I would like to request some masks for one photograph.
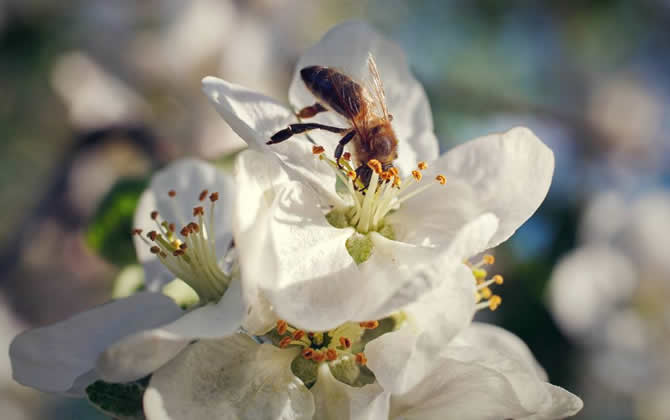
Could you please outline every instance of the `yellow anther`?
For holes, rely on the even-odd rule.
[[[302,350],[301,354],[305,359],[310,360],[312,357],[314,353],[313,349],[312,349],[308,347]]]
[[[500,306],[502,302],[502,298],[501,297],[497,295],[493,295],[488,301],[490,310],[494,311]]]
[[[417,182],[421,180],[423,175],[422,174],[421,172],[417,170],[413,170],[412,172],[412,176],[414,177]]]
[[[354,171],[348,171],[347,174],[348,177],[353,180],[354,179],[356,178],[356,172]]]
[[[503,277],[500,275],[495,275],[493,278],[494,282],[499,285],[502,285],[504,281]]]
[[[389,171],[383,171],[380,176],[381,179],[385,181],[390,180],[393,176],[391,172]]]
[[[446,184],[446,179],[444,175],[439,174],[434,178],[442,185]]]
[[[397,168],[396,167],[392,167],[388,170],[395,176],[399,176],[399,172]]]
[[[480,294],[483,298],[484,299],[488,299],[492,297],[493,295],[491,290],[487,287],[484,288],[480,290]]]
[[[381,174],[382,170],[382,166],[380,162],[376,159],[370,159],[367,164],[375,173],[380,174]]]
[[[311,357],[311,360],[318,363],[324,360],[326,356],[324,352],[320,351],[314,351]]]
[[[283,337],[281,341],[280,339],[279,346],[281,348],[286,348],[293,340],[291,336]]]
[[[488,273],[487,272],[485,269],[479,269],[481,268],[477,269],[474,269],[472,270],[473,274],[478,281],[481,280],[485,279]]]
[[[314,145],[312,148],[312,153],[316,155],[318,155],[324,152],[325,151],[324,147],[318,145]]]
[[[356,364],[357,363],[360,365],[364,365],[367,363],[367,359],[364,353],[360,352],[355,355]]]
[[[428,168],[428,166],[426,162],[422,161],[421,160],[418,164],[419,171],[420,170],[424,170]]]
[[[337,351],[334,349],[330,348],[328,349],[327,349],[325,354],[326,360],[331,361],[333,361],[337,359]]]
[[[378,327],[379,326],[379,322],[375,320],[373,321],[369,321],[361,322],[360,321],[359,326],[366,329],[374,329]]]
[[[495,263],[495,258],[493,255],[487,254],[483,256],[483,262],[486,264],[490,265]]]

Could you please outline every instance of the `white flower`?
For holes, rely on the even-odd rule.
[[[448,277],[450,271],[464,260],[507,239],[533,213],[545,197],[552,178],[554,164],[552,152],[525,127],[480,138],[455,148],[438,158],[430,111],[424,90],[410,74],[402,52],[365,24],[354,22],[337,26],[299,60],[288,97],[297,110],[316,102],[301,82],[298,69],[313,64],[336,66],[357,80],[365,80],[368,54],[372,53],[377,61],[399,145],[396,165],[400,182],[375,183],[374,177],[395,177],[388,173],[373,173],[372,187],[363,194],[334,162],[328,162],[339,138],[331,133],[311,131],[310,136],[326,153],[314,157],[311,143],[298,136],[282,143],[265,146],[271,135],[297,121],[292,111],[275,101],[251,90],[209,76],[203,80],[204,90],[220,114],[254,151],[246,151],[238,161],[237,175],[240,188],[234,226],[244,280],[253,299],[266,299],[280,317],[309,330],[326,330],[351,320],[378,319],[412,302],[439,284],[439,280],[425,275],[424,268],[437,258],[446,266],[439,272]],[[318,114],[313,121],[346,126],[333,112]],[[344,188],[336,188],[338,177]]]
[[[573,415],[582,407],[581,400],[563,389],[546,383],[546,375],[521,340],[500,328],[479,324],[469,325],[476,307],[474,269],[460,264],[453,274],[453,281],[444,284],[392,317],[397,329],[365,342],[357,325],[347,324],[319,335],[292,328],[280,320],[273,331],[276,339],[261,344],[242,334],[220,340],[199,341],[154,374],[144,397],[144,407],[148,420],[174,420],[196,418],[223,418],[268,420],[277,418],[335,420],[414,420],[443,418],[473,420],[510,418],[555,419]],[[364,343],[364,353],[353,349]]]
[[[470,322],[475,308],[475,280],[469,269],[462,265],[456,270],[454,281],[445,284],[419,302],[406,308],[396,321],[389,319],[380,322],[346,323],[330,331],[310,333],[293,327],[282,320],[277,321],[270,335],[274,339],[260,344],[243,334],[218,340],[203,340],[191,346],[153,375],[144,399],[144,408],[149,420],[171,420],[197,418],[275,419],[280,418],[340,420],[356,419],[367,420],[388,419],[390,395],[374,379],[374,375],[384,374],[372,368],[372,376],[367,369],[365,348],[380,339],[365,339],[366,331],[388,330],[388,325],[406,319],[428,332],[436,346],[445,342]],[[395,354],[395,349],[387,348],[390,353]]]
[[[233,193],[230,183],[217,169],[203,162],[187,159],[175,163],[155,175],[149,188],[141,198],[136,219],[139,226],[136,231],[138,256],[145,265],[149,288],[157,289],[165,271],[156,265],[160,259],[172,272],[170,278],[177,276],[192,287],[200,296],[200,306],[185,312],[165,295],[158,293],[140,293],[103,305],[53,325],[24,332],[15,338],[10,349],[14,379],[18,382],[48,392],[82,395],[86,386],[99,379],[115,382],[133,381],[149,374],[177,355],[194,339],[227,337],[237,331],[245,315],[240,280],[232,273],[224,273],[222,266],[224,252],[230,246],[229,209]],[[215,194],[204,194],[210,205],[194,212],[193,205],[197,207],[204,188]],[[172,220],[188,228],[181,237],[175,236],[181,229],[171,226]],[[148,234],[147,245],[139,236]],[[157,232],[149,233],[152,226]],[[151,252],[150,247],[159,247]]]

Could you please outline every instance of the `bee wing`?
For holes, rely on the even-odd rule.
[[[380,77],[374,57],[371,52],[368,55],[368,67],[370,75],[368,85],[368,91],[371,95],[369,101],[377,112],[378,116],[390,121],[391,117],[388,111],[386,104],[384,87]]]

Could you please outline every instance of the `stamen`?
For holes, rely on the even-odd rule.
[[[371,159],[364,164],[373,171],[366,185],[363,185],[363,181],[358,175],[358,168],[353,169],[344,158],[337,163],[321,153],[319,159],[327,163],[346,187],[352,199],[351,207],[347,209],[333,209],[346,215],[345,223],[355,228],[359,233],[366,234],[371,231],[377,231],[385,226],[384,219],[388,213],[398,208],[402,203],[436,184],[432,183],[427,183],[416,188],[410,188],[421,181],[423,177],[422,170],[429,168],[425,161],[419,162],[416,169],[407,178],[402,179],[397,168],[392,166],[386,169],[378,159]],[[446,182],[446,178],[438,174],[437,180]]]
[[[361,365],[365,365],[367,363],[367,359],[364,353],[362,352],[355,354],[355,359],[357,364]]]
[[[277,331],[280,335],[284,335],[286,333],[288,325],[286,321],[282,320],[278,320],[277,322],[277,326],[276,327]]]
[[[160,214],[155,210],[150,213],[150,217],[155,222],[158,229],[149,232],[145,235],[151,242],[141,237],[150,248],[151,252],[160,256],[162,263],[178,278],[182,280],[192,287],[198,295],[202,303],[217,301],[227,289],[232,278],[221,270],[216,253],[215,239],[212,233],[214,203],[218,198],[218,193],[215,192],[209,195],[211,202],[211,213],[207,223],[204,217],[204,209],[201,205],[193,208],[193,216],[197,218],[197,223],[192,221],[187,224],[180,221],[183,227],[179,230],[180,238],[175,235],[176,224],[171,221],[159,220]],[[199,201],[203,201],[207,198],[208,190],[202,190],[198,196]],[[175,190],[169,190],[168,195],[173,198],[177,195]],[[136,228],[132,233],[139,235],[142,231]],[[173,203],[175,214],[180,215]]]
[[[283,337],[281,341],[280,339],[279,346],[281,348],[286,348],[293,340],[291,336]]]
[[[133,228],[135,229],[132,229],[131,233],[134,235],[141,235],[141,234],[143,230],[138,228]]]
[[[359,323],[359,326],[366,329],[374,329],[378,327],[379,326],[379,322],[375,320],[376,321],[368,321]]]
[[[339,341],[342,348],[347,349],[348,349],[351,347],[351,343],[352,344],[350,339],[346,337],[340,337]]]
[[[496,294],[489,299],[489,309],[493,311],[494,311],[499,307],[502,302],[502,298]]]
[[[325,354],[326,360],[331,361],[333,361],[337,359],[337,351],[334,349],[330,348],[328,349],[327,349]]]
[[[325,151],[324,147],[318,145],[314,145],[312,148],[312,152],[314,155],[318,155],[324,152]]]
[[[348,162],[349,161],[351,160],[351,153],[349,152],[345,152],[342,157],[342,159],[343,159]]]
[[[314,351],[312,355],[311,360],[317,363],[322,362],[325,358],[326,357],[324,353],[320,351]]]
[[[308,360],[311,360],[314,354],[314,350],[308,347],[306,348],[304,348],[301,353],[302,357],[303,357]]]
[[[367,164],[369,168],[371,168],[374,172],[375,173],[379,175],[382,171],[382,166],[380,162],[376,159],[370,159]]]
[[[442,185],[446,184],[446,179],[444,175],[438,174],[435,179]]]
[[[297,330],[292,334],[293,339],[297,341],[302,339],[305,335],[305,332],[302,330]]]

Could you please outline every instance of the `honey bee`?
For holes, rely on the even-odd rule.
[[[393,161],[397,158],[398,141],[391,125],[392,117],[386,106],[384,90],[373,55],[368,55],[368,66],[371,78],[371,85],[369,90],[338,70],[318,65],[306,67],[300,70],[301,77],[307,88],[316,97],[317,102],[298,111],[296,115],[302,119],[310,118],[320,113],[328,111],[336,112],[348,120],[350,127],[342,128],[316,123],[302,123],[290,124],[287,128],[276,132],[266,144],[275,144],[286,140],[294,135],[317,129],[345,135],[340,140],[334,152],[335,161],[342,168],[340,159],[343,155],[345,146],[351,142],[354,146],[354,156],[356,167],[356,178],[360,180],[365,189],[369,184],[373,170],[367,165],[370,160],[375,159],[380,162],[384,172],[393,168]]]

